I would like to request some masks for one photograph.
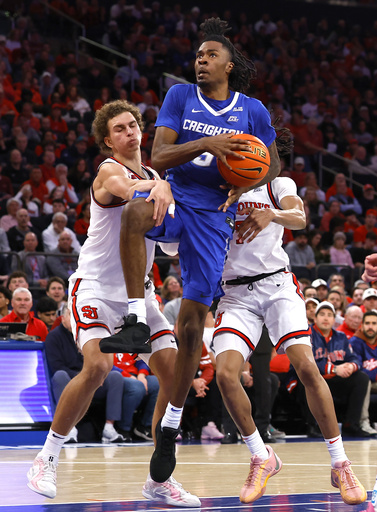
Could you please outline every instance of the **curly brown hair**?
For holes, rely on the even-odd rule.
[[[106,145],[104,141],[105,137],[109,136],[108,121],[121,114],[124,112],[130,112],[134,117],[139,126],[141,131],[143,131],[144,125],[140,111],[135,105],[125,100],[116,100],[106,104],[100,109],[96,111],[95,118],[92,125],[92,129],[95,140],[103,154],[112,154],[111,148]]]

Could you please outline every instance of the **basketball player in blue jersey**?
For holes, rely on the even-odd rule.
[[[249,87],[255,71],[253,64],[242,56],[224,35],[228,23],[212,17],[200,26],[205,36],[197,52],[195,66],[197,85],[175,85],[168,91],[156,123],[157,129],[152,151],[152,162],[158,173],[167,170],[167,179],[171,186],[176,205],[174,220],[167,215],[160,226],[154,227],[152,205],[140,197],[128,203],[123,214],[120,250],[129,300],[129,312],[134,314],[119,334],[101,341],[101,350],[119,352],[131,340],[134,344],[138,326],[142,344],[145,319],[143,279],[146,257],[144,236],[161,242],[178,242],[183,285],[183,298],[178,320],[179,346],[171,399],[163,417],[156,427],[156,450],[152,456],[150,468],[153,480],[161,482],[167,479],[175,467],[175,439],[178,434],[183,407],[200,359],[205,318],[220,282],[229,241],[232,237],[237,199],[247,188],[233,188],[228,192],[217,168],[216,157],[229,167],[226,161],[228,154],[237,157],[235,151],[249,148],[247,141],[230,137],[238,133],[250,133],[260,138],[270,150],[271,168],[262,183],[266,183],[277,176],[280,166],[275,140],[276,135],[267,110],[259,101],[241,93]]]
[[[156,223],[164,216],[169,205],[174,201],[169,184],[163,180],[151,169],[142,164],[140,148],[143,124],[141,113],[136,106],[121,99],[107,104],[97,111],[93,126],[93,132],[97,143],[104,154],[111,155],[100,165],[91,189],[91,216],[88,237],[81,250],[77,270],[70,278],[69,300],[73,336],[84,357],[83,370],[67,384],[61,396],[45,443],[28,472],[28,488],[51,499],[57,494],[56,473],[60,452],[70,430],[77,424],[87,411],[95,391],[101,385],[114,364],[113,354],[103,354],[99,348],[100,340],[115,331],[127,313],[127,290],[123,279],[119,250],[122,211],[126,202],[132,198],[134,190],[145,191],[154,199]],[[160,387],[153,419],[154,426],[163,413],[170,398],[172,381],[177,350],[174,335],[165,317],[159,310],[152,283],[145,279],[147,314],[153,341],[151,354],[146,349],[141,357],[150,367],[159,380]],[[181,507],[200,507],[200,500],[188,492],[171,476],[163,482],[155,482],[149,475],[142,492],[147,499]],[[146,278],[154,259],[154,242],[148,240],[148,266],[145,270]]]

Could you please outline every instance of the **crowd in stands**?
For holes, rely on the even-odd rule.
[[[229,36],[238,49],[256,64],[257,78],[248,92],[268,106],[278,134],[282,128],[290,128],[294,143],[292,154],[281,158],[281,175],[294,179],[305,206],[307,225],[305,231],[285,231],[284,244],[306,300],[309,324],[315,324],[320,303],[329,301],[330,318],[334,312],[334,327],[348,338],[361,337],[366,313],[377,308],[377,284],[366,285],[358,281],[365,257],[377,250],[377,22],[372,16],[362,28],[343,17],[332,23],[324,19],[314,23],[304,16],[288,20],[265,13],[257,20],[247,11],[207,12],[199,7],[138,0],[132,5],[120,0],[110,5],[60,0],[50,4],[85,26],[87,37],[131,58],[127,62],[115,56],[110,59],[116,71],[97,62],[93,57],[77,55],[66,39],[44,38],[41,27],[50,26],[52,13],[35,2],[18,13],[9,33],[0,34],[0,282],[0,316],[27,323],[27,332],[44,340],[54,333],[72,342],[69,323],[63,320],[59,331],[51,330],[62,314],[68,279],[75,270],[80,249],[86,238],[90,220],[90,185],[104,157],[94,143],[90,127],[96,111],[107,102],[116,99],[128,99],[140,108],[145,124],[142,142],[142,161],[149,166],[157,116],[165,89],[182,79],[195,83],[194,67],[195,51],[200,40],[200,23],[210,15],[218,15],[231,25]],[[117,442],[113,429],[114,420],[123,439],[131,440],[133,429],[140,438],[150,439],[151,412],[156,395],[156,383],[149,370],[127,357],[114,360],[124,388],[116,412],[106,410],[102,438]],[[181,300],[179,257],[162,258],[158,252],[151,278],[155,283],[160,304],[170,322],[174,327]],[[191,416],[186,416],[186,423],[198,412],[196,400],[217,393],[208,342],[203,344],[203,358],[190,395]],[[208,414],[208,408],[203,425],[204,436],[221,439],[221,413]],[[61,386],[79,370],[82,363],[77,353],[76,367],[57,376],[56,399],[60,396]],[[289,374],[286,362],[275,363],[270,366],[280,376]],[[252,387],[252,369],[249,364],[244,373],[245,387]],[[134,426],[132,415],[142,402],[145,407]],[[364,414],[359,428],[373,430]],[[320,161],[335,173],[320,174]],[[322,275],[318,265],[328,264]],[[71,432],[70,440],[77,440],[77,432]],[[354,367],[364,371],[362,362]],[[354,186],[350,176],[362,186]],[[160,82],[164,72],[171,74]]]

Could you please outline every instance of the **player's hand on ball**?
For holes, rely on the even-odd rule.
[[[220,210],[224,212],[226,212],[229,207],[235,202],[237,202],[242,194],[247,192],[250,188],[251,187],[237,187],[229,184],[227,185],[231,187],[228,194],[228,198],[225,203],[219,206],[218,210]],[[226,186],[221,186],[221,188],[226,188]]]
[[[268,226],[273,219],[275,215],[272,209],[264,209],[264,210],[252,208],[249,211],[249,215],[242,223],[237,230],[239,236],[239,240],[249,243],[264,229]]]

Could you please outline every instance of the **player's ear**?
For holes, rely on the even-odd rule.
[[[229,62],[227,65],[227,67],[226,71],[230,74],[233,68],[234,68],[234,64],[233,62]]]
[[[112,148],[112,143],[110,138],[106,136],[104,139],[104,143],[110,148]]]

